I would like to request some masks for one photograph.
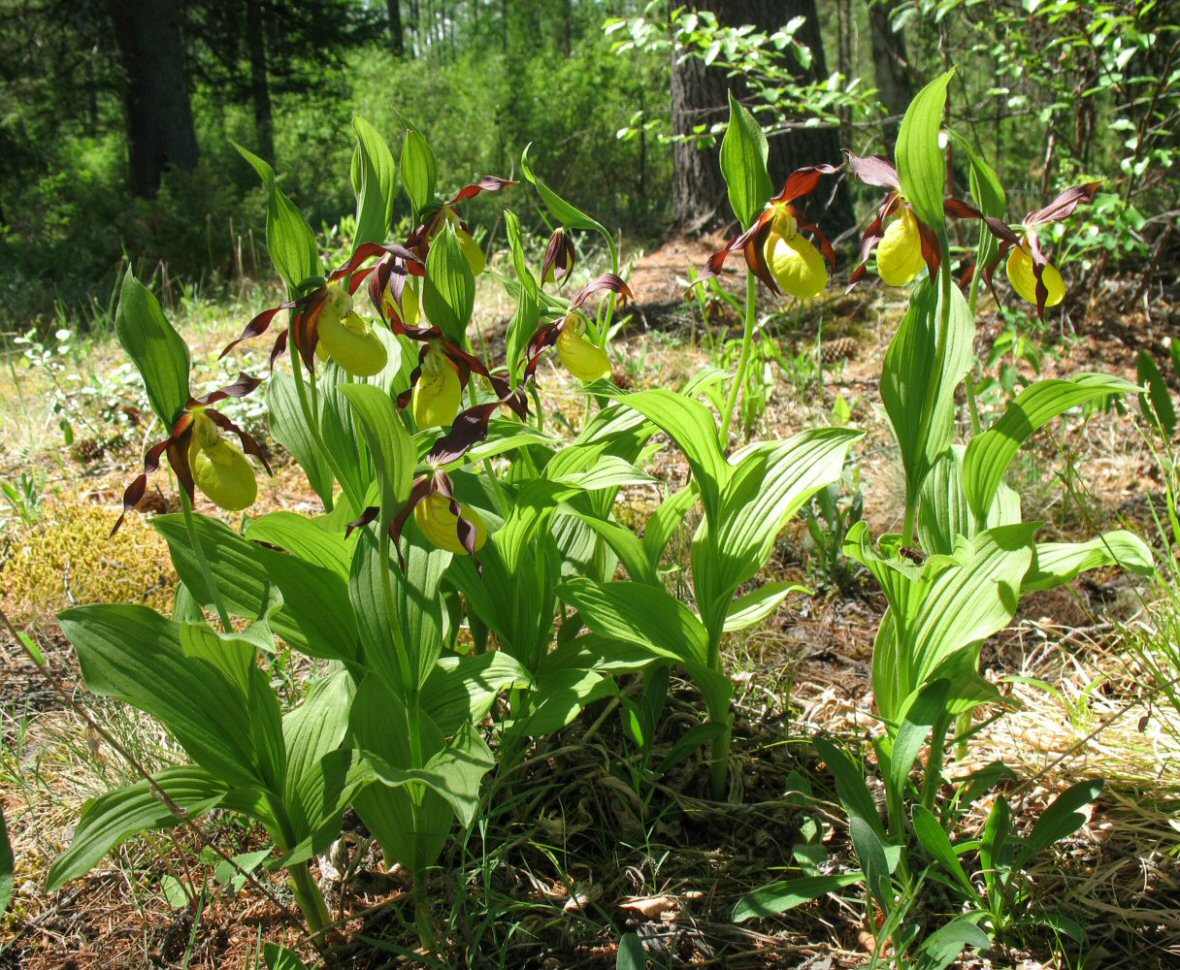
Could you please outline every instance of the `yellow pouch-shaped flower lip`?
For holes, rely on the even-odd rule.
[[[1032,256],[1022,247],[1013,246],[1006,264],[1007,275],[1014,289],[1020,296],[1032,304],[1037,306],[1035,269]],[[1060,272],[1050,264],[1045,264],[1042,273],[1042,280],[1047,290],[1046,307],[1052,307],[1061,303],[1065,295],[1065,284]]]
[[[764,256],[768,267],[782,290],[800,299],[812,298],[822,292],[828,283],[828,269],[822,254],[808,239],[798,234],[790,239],[772,230],[767,238],[764,247]]]
[[[440,354],[428,353],[412,395],[411,407],[414,419],[419,429],[424,429],[451,425],[460,409],[462,397],[462,385],[456,368]]]
[[[321,315],[319,322],[319,341],[331,358],[351,375],[363,377],[372,376],[384,369],[388,360],[387,350],[380,338],[357,313],[350,313],[341,320]]]
[[[900,213],[886,228],[876,250],[877,268],[881,279],[890,286],[903,286],[913,281],[926,265],[922,251],[922,240],[916,218],[907,205],[902,205]]]
[[[460,246],[466,258],[473,275],[478,276],[483,273],[486,267],[486,260],[483,250],[475,240],[471,234],[459,227],[456,232]]]
[[[463,228],[459,215],[454,208],[448,206],[444,209],[446,222],[454,225],[459,243],[474,276],[479,276],[486,269],[486,260],[482,249],[469,232]]]
[[[562,329],[556,343],[559,356],[564,366],[578,379],[587,383],[610,376],[613,370],[611,362],[607,354],[586,338],[574,320]]]
[[[228,511],[241,511],[254,504],[257,494],[257,485],[254,471],[242,451],[228,441],[219,440],[209,446],[198,445],[195,434],[189,454],[190,467],[196,487],[219,507]]]
[[[414,517],[421,530],[433,545],[458,555],[467,555],[468,551],[459,539],[458,530],[458,517],[451,511],[449,500],[442,494],[436,492],[427,496],[414,507]],[[480,514],[468,506],[458,503],[463,518],[474,526],[476,531],[474,546],[477,552],[487,542],[487,527]]]

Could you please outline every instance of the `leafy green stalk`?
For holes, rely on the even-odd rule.
[[[302,363],[297,352],[292,351],[292,368],[296,391],[305,422],[321,455],[325,458],[334,476],[341,486],[354,512],[358,513],[364,509],[363,497],[355,495],[350,488],[349,479],[344,473],[336,456],[326,445],[317,415],[319,410],[316,405],[309,397],[302,370]],[[311,383],[312,393],[317,392],[313,376]]]
[[[722,443],[727,442],[730,428],[739,397],[745,387],[752,352],[754,335],[756,327],[756,312],[757,280],[753,272],[747,271],[747,291],[743,322],[744,328],[741,350],[736,378],[728,396],[723,414],[720,436]]]
[[[232,630],[232,623],[221,596],[219,588],[211,569],[203,547],[197,534],[194,522],[194,512],[192,502],[186,490],[182,487],[180,491],[183,516],[187,535],[206,587],[212,599],[224,631],[228,632]]]

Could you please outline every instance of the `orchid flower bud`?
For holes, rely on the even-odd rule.
[[[925,266],[922,248],[922,240],[916,218],[909,206],[903,203],[898,214],[887,227],[877,247],[876,253],[878,274],[885,283],[892,286],[903,286],[913,281]]]
[[[347,372],[354,376],[364,377],[376,375],[386,367],[388,354],[383,342],[366,321],[354,312],[349,312],[342,320],[325,312],[319,318],[319,343],[333,360]]]
[[[556,344],[559,356],[565,367],[578,379],[587,383],[610,376],[613,369],[609,358],[603,350],[593,344],[585,335],[585,321],[577,314],[573,314],[562,330],[557,339]]]
[[[460,409],[462,397],[462,384],[456,368],[437,347],[431,347],[422,365],[420,376],[413,390],[411,407],[415,422],[420,429],[451,425]]]
[[[468,551],[459,539],[458,528],[459,519],[450,508],[450,500],[439,492],[433,492],[413,507],[415,520],[428,540],[434,545],[457,555],[467,555]],[[477,552],[487,541],[487,525],[477,511],[459,502],[460,511],[464,520],[472,524],[476,531],[474,547]]]

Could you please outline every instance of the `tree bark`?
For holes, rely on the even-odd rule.
[[[888,155],[892,153],[900,125],[900,119],[915,94],[913,80],[910,74],[906,45],[904,36],[894,31],[891,25],[891,17],[896,7],[896,0],[873,0],[869,7],[870,26],[875,77],[880,98],[890,115],[883,126]]]
[[[275,160],[273,113],[270,95],[267,55],[266,33],[264,27],[262,5],[263,0],[247,0],[246,39],[250,68],[250,93],[253,107],[258,155],[273,165]]]
[[[400,6],[400,0],[387,0],[388,24],[390,35],[391,50],[395,58],[401,59],[404,55],[404,37]]]
[[[155,197],[163,174],[170,165],[188,171],[195,169],[199,154],[188,87],[188,81],[180,32],[178,3],[174,0],[156,0],[148,4],[136,0],[108,0],[108,8],[125,77],[124,101],[129,153],[131,192],[137,197]]]
[[[703,151],[691,143],[675,143],[674,148],[674,210],[676,227],[690,234],[722,228],[733,222],[719,165],[719,145]],[[674,66],[672,82],[673,128],[677,134],[690,134],[698,127],[723,122],[728,117],[727,92],[731,88],[739,99],[749,98],[749,89],[738,79],[728,79],[724,70],[705,66],[700,57],[691,57]],[[815,0],[699,0],[696,9],[714,11],[723,27],[752,24],[761,31],[774,32],[798,15],[806,20],[794,36],[811,50],[814,59],[809,71],[797,70],[799,80],[826,78],[827,72]],[[842,161],[840,132],[831,127],[792,130],[770,137],[768,167],[777,191],[794,169],[823,162],[838,164]],[[833,237],[856,223],[845,181],[823,185],[814,198],[804,203],[814,218],[822,215],[824,227]]]
[[[720,170],[718,148],[701,148],[694,142],[675,142],[673,146],[674,181],[673,186],[674,219],[676,228],[690,235],[719,228],[728,221],[725,183]],[[674,65],[672,77],[672,112],[674,133],[678,135],[691,135],[697,128],[707,128],[724,117],[728,82],[723,72],[705,66],[701,59],[693,56]]]

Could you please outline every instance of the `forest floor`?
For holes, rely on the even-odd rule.
[[[489,781],[484,820],[448,849],[429,889],[443,947],[433,958],[417,957],[403,872],[387,869],[357,820],[317,870],[348,937],[333,953],[334,965],[356,967],[614,968],[620,933],[637,932],[654,967],[806,968],[820,970],[867,965],[874,941],[854,889],[770,918],[735,924],[730,916],[739,897],[779,877],[801,844],[824,846],[834,866],[855,867],[846,828],[830,797],[829,778],[807,738],[824,731],[855,743],[874,734],[870,677],[872,642],[885,602],[864,573],[824,558],[801,521],[785,529],[766,577],[805,582],[815,595],[792,597],[768,624],[726,642],[728,666],[737,687],[733,787],[727,802],[709,799],[706,765],[691,757],[664,775],[652,769],[700,715],[692,684],[675,680],[650,764],[634,753],[607,701],[592,707],[562,732],[537,744],[513,778]],[[985,645],[983,672],[1013,700],[1013,711],[984,728],[953,774],[1002,760],[1014,773],[1003,785],[1018,829],[1027,829],[1057,792],[1082,777],[1103,776],[1108,785],[1083,829],[1035,864],[1034,898],[1087,926],[1087,945],[1056,944],[1049,930],[1029,931],[1011,948],[963,967],[1180,967],[1180,875],[1175,861],[1180,768],[1180,714],[1158,677],[1173,670],[1162,645],[1180,612],[1166,587],[1110,571],[1028,599],[1013,625]],[[282,942],[313,956],[280,907],[291,899],[274,876],[271,900],[255,887],[220,884],[197,837],[183,831],[131,840],[85,878],[51,895],[42,889],[48,864],[67,844],[82,801],[133,777],[9,642],[0,682],[0,789],[16,855],[16,899],[0,930],[0,967],[260,967],[262,942]],[[141,601],[167,608],[175,581],[163,541],[136,515],[114,541],[105,540],[149,432],[137,417],[109,415],[126,385],[107,386],[86,405],[64,377],[16,358],[0,387],[0,480],[15,489],[0,545],[0,585],[4,609],[38,644],[76,699],[152,768],[175,759],[177,751],[149,719],[85,692],[53,614],[71,604],[104,600]],[[855,454],[873,534],[899,528],[902,484],[877,389],[881,361],[903,307],[899,293],[869,286],[848,295],[832,294],[766,327],[780,354],[767,361],[766,408],[752,430],[757,438],[782,437],[827,420],[841,396],[866,437]],[[1132,401],[1127,408],[1056,423],[1024,451],[1013,476],[1028,518],[1045,521],[1044,537],[1083,538],[1109,528],[1132,527],[1161,553],[1167,541],[1158,525],[1165,490],[1152,437]],[[631,274],[639,311],[614,344],[619,384],[678,387],[702,368],[724,362],[737,324],[720,305],[707,322],[683,299],[683,267],[701,264],[700,244],[677,241],[641,262]],[[1044,377],[1097,369],[1134,379],[1139,349],[1160,353],[1180,330],[1179,294],[1128,304],[1137,284],[1111,282],[1089,304],[1081,295],[1033,337]],[[243,312],[205,306],[186,332],[202,363],[240,328]],[[290,462],[260,488],[259,510],[315,510],[314,496]],[[551,409],[577,426],[586,400],[548,363],[541,375]],[[237,853],[260,847],[259,834],[226,818],[202,821],[202,837]],[[99,376],[115,374],[120,351],[109,343],[91,346],[71,363]],[[666,449],[653,471],[669,490],[687,476],[678,454]],[[981,319],[979,346],[983,357],[1010,325],[994,310]],[[618,514],[642,521],[651,493],[628,490]],[[171,483],[159,474],[147,505],[156,511],[170,507]],[[482,332],[492,342],[510,308],[492,306]],[[999,390],[985,401],[985,420],[1008,400]],[[60,418],[76,429],[71,447],[61,443]],[[985,800],[964,826],[982,825]]]

